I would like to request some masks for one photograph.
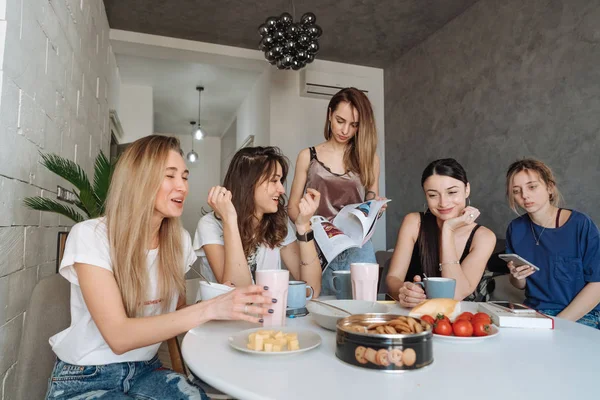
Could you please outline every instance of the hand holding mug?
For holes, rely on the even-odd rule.
[[[453,231],[455,231],[460,228],[469,225],[474,224],[476,219],[480,216],[480,211],[474,207],[468,206],[463,209],[458,217],[453,218],[445,221],[443,227],[446,227]]]
[[[537,271],[532,267],[528,265],[521,265],[517,267],[515,266],[513,261],[511,261],[507,263],[508,268],[510,272],[513,277],[514,278],[518,280],[522,280],[533,274],[533,273]]]
[[[207,201],[209,205],[220,218],[224,221],[237,218],[237,213],[234,206],[232,202],[232,193],[224,187],[219,186],[215,186],[210,189]]]
[[[415,283],[409,282],[405,282],[403,286],[400,288],[398,300],[401,306],[411,308],[426,300],[425,292],[421,285]],[[421,282],[421,279],[418,275],[414,277],[414,282]]]
[[[269,310],[274,300],[269,296],[267,296],[265,288],[257,285],[252,285],[244,288],[237,288],[219,296],[213,298],[204,302],[208,307],[209,319],[222,320],[240,320],[258,323],[262,322],[262,316],[269,314]]]

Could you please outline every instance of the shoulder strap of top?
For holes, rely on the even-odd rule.
[[[460,260],[461,262],[466,258],[470,251],[470,249],[475,232],[479,229],[481,225],[477,224],[472,230],[466,244],[462,255]]]
[[[559,226],[560,222],[560,214],[562,209],[560,208],[559,208],[557,213],[555,227],[557,228],[561,227]]]
[[[310,158],[311,160],[315,159],[316,161],[317,157],[315,147],[311,147],[309,148],[310,154]]]

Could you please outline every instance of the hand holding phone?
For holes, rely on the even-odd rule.
[[[522,280],[526,278],[539,270],[539,268],[533,264],[521,257],[516,254],[501,254],[497,256],[508,263],[508,267],[511,274],[515,279]]]

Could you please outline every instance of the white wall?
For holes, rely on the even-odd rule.
[[[108,113],[108,88],[112,78],[119,75],[109,61],[112,56],[107,18],[102,0],[4,0],[0,5],[0,230],[0,399],[12,399],[15,395],[15,370],[25,311],[34,286],[41,278],[55,273],[56,259],[57,233],[71,225],[70,221],[52,214],[30,211],[21,204],[25,196],[40,195],[55,198],[57,183],[70,187],[39,165],[39,152],[60,154],[79,163],[89,175],[92,171],[93,162],[100,149],[108,154],[110,140]]]
[[[254,146],[264,146],[269,144],[270,114],[270,85],[271,73],[270,69],[266,69],[260,76],[256,83],[238,110],[236,117],[237,130],[236,137],[236,148],[239,148],[244,141],[251,135],[255,135],[254,142]]]
[[[153,95],[153,91],[152,87],[148,86],[121,84],[120,87],[118,115],[120,119],[123,129],[123,137],[120,143],[129,143],[154,133]]]
[[[223,183],[230,162],[238,147],[236,139],[237,129],[237,119],[234,119],[226,131],[221,138],[221,158],[220,163],[221,167],[220,182]]]
[[[205,137],[203,140],[194,142],[194,149],[199,155],[198,161],[194,163],[187,162],[188,169],[190,170],[189,181],[189,193],[185,205],[183,214],[181,220],[193,239],[197,223],[202,216],[202,209],[210,212],[211,209],[206,200],[209,191],[212,186],[219,185],[221,172],[220,166],[221,144],[221,139],[213,137]],[[191,144],[188,140],[181,144],[185,154],[191,150]]]

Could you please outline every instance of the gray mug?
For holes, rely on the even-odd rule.
[[[332,281],[331,285],[337,299],[352,299],[352,290],[351,271],[347,270],[342,270],[338,271],[332,271]]]
[[[455,279],[450,278],[436,277],[429,278],[425,278],[422,282],[412,282],[420,285],[424,288],[427,298],[431,299],[434,298],[448,298],[453,299],[455,294],[455,289],[456,283]]]

